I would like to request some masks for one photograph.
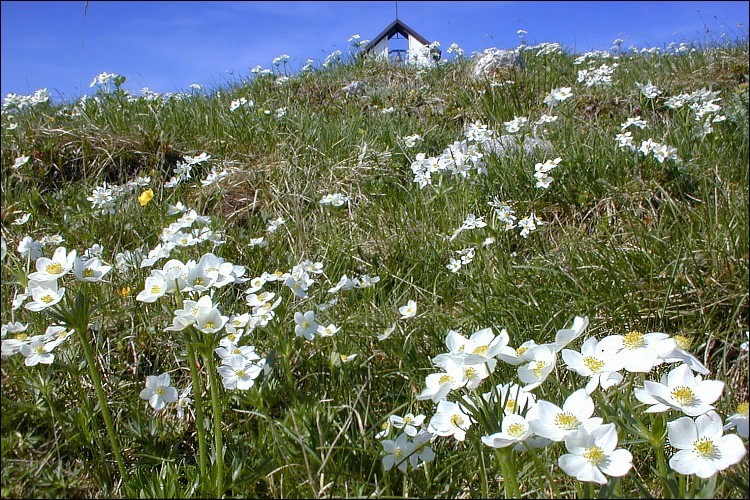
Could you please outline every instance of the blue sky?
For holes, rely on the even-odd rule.
[[[308,57],[319,63],[334,50],[348,51],[348,40],[354,33],[371,40],[396,18],[396,1],[313,1],[299,2],[269,1],[241,2],[203,1],[89,1],[84,18],[84,1],[1,1],[1,97],[11,92],[26,95],[46,87],[55,99],[74,99],[90,91],[89,84],[101,71],[126,75],[125,87],[137,93],[145,86],[160,93],[187,90],[191,82],[213,87],[248,76],[253,66],[272,67],[272,59],[285,53],[291,57],[289,68],[299,69]],[[491,47],[514,48],[519,44],[517,30],[526,29],[528,43],[557,42],[570,51],[608,50],[616,38],[622,38],[627,46],[662,48],[671,42],[716,40],[723,32],[731,39],[746,38],[750,2],[717,1],[675,2],[641,1],[624,2],[398,1],[398,17],[425,38],[439,41],[444,51],[454,41],[469,54]]]

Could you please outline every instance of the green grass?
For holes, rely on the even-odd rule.
[[[53,324],[50,316],[11,306],[36,266],[21,259],[16,249],[24,235],[38,240],[59,233],[63,246],[80,254],[96,243],[104,248],[102,260],[114,266],[118,252],[154,249],[162,231],[177,216],[166,216],[168,205],[180,202],[206,216],[225,242],[174,249],[169,257],[185,262],[210,252],[246,269],[245,278],[290,269],[307,258],[325,267],[301,300],[276,281],[262,287],[283,297],[273,320],[242,337],[274,368],[247,391],[226,390],[208,362],[223,333],[210,336],[165,331],[181,301],[172,293],[151,304],[135,300],[152,269],[161,269],[167,258],[148,268],[109,272],[102,283],[85,284],[65,276],[68,297],[86,288],[97,309],[84,319],[127,477],[121,477],[79,335],[73,335],[56,349],[54,364],[26,367],[21,353],[2,357],[2,496],[11,498],[148,497],[530,497],[745,497],[749,458],[706,481],[660,469],[667,436],[656,431],[681,413],[647,415],[631,390],[675,367],[661,364],[649,374],[627,374],[619,387],[593,393],[597,416],[618,426],[619,445],[632,452],[634,468],[625,476],[589,490],[557,466],[565,443],[554,443],[533,455],[513,453],[511,469],[518,489],[507,479],[509,454],[481,444],[480,437],[500,430],[501,411],[470,428],[465,442],[439,436],[431,445],[436,459],[407,474],[382,468],[383,447],[376,435],[390,415],[426,414],[426,425],[435,412],[433,401],[416,400],[450,329],[468,335],[482,328],[507,329],[513,348],[530,339],[543,344],[581,315],[591,320],[586,333],[567,347],[577,350],[587,336],[601,338],[634,330],[689,337],[692,351],[726,387],[715,405],[724,422],[748,396],[748,353],[739,348],[748,330],[748,46],[746,39],[685,53],[627,54],[618,58],[611,87],[588,87],[577,81],[576,55],[524,53],[525,66],[481,81],[471,78],[471,61],[459,59],[426,70],[358,59],[296,76],[281,86],[270,76],[254,76],[216,88],[153,101],[100,91],[97,101],[41,105],[2,112],[2,233],[8,252],[2,263],[2,325],[20,320],[32,337]],[[536,120],[544,113],[559,116],[544,134],[556,152],[485,156],[487,176],[433,176],[433,185],[419,190],[410,168],[418,152],[434,157],[463,136],[466,125],[480,120],[498,136],[516,115]],[[180,392],[198,375],[202,385],[205,433],[199,433],[193,413],[181,421],[172,406],[156,414],[139,396],[148,376],[166,372]],[[719,91],[722,120],[706,137],[696,138],[692,111],[665,107],[667,97],[703,89]],[[638,116],[649,122],[648,129],[630,128],[637,146],[647,138],[676,147],[680,161],[664,161],[618,149],[615,139],[626,119]],[[131,189],[118,200],[115,215],[100,215],[86,198],[103,182],[119,186],[148,175],[155,197],[144,207],[135,199],[146,187]],[[558,357],[555,370],[533,394],[558,405],[586,382]],[[523,238],[517,229],[505,232],[488,204],[496,196],[511,203],[519,219],[532,212],[547,223]],[[342,327],[335,336],[308,341],[294,335],[294,313],[315,310],[318,323]],[[249,312],[243,283],[215,289],[213,300],[224,316]],[[381,277],[373,287],[338,292],[336,304],[318,311],[342,275]],[[212,157],[176,188],[164,187],[179,160],[205,152]],[[548,190],[534,188],[534,164],[561,157]],[[473,394],[516,379],[516,367],[501,362]],[[456,250],[476,246],[476,258],[455,274],[445,268]],[[554,87],[572,87],[573,97],[550,109],[542,100]],[[488,225],[448,239],[470,213],[485,217]],[[323,194],[347,193],[350,203],[339,208],[320,205]],[[204,188],[199,182],[214,167],[228,169],[226,178]],[[633,429],[630,415],[662,440],[655,447]],[[400,321],[398,308],[411,299],[418,303],[417,317]],[[650,81],[663,92],[657,99],[646,99],[635,84]],[[362,95],[347,95],[341,88],[353,81],[365,82]],[[401,137],[418,133],[425,139],[413,149],[405,148]],[[243,96],[255,106],[230,112],[230,103]],[[281,216],[287,221],[273,234],[266,233],[267,222]],[[200,440],[205,438],[207,477],[201,475]],[[217,464],[216,431],[221,429],[223,465]],[[197,351],[199,368],[191,373],[189,346]],[[381,342],[375,337],[396,322],[396,332]],[[250,238],[267,238],[268,247],[250,247]],[[24,212],[32,216],[23,226],[11,224]],[[31,159],[17,170],[13,161],[24,154]],[[42,253],[49,258],[58,245],[46,244]],[[485,249],[481,243],[491,235],[497,242]],[[358,354],[343,364],[340,355]]]

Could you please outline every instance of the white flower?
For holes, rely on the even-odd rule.
[[[262,368],[241,355],[235,355],[223,360],[223,364],[218,369],[219,373],[222,377],[222,382],[225,388],[230,389],[246,390],[251,388],[254,384],[255,379],[260,375]]]
[[[317,334],[321,337],[331,337],[341,329],[333,324],[329,324],[328,326],[319,325],[316,330]]]
[[[51,351],[63,341],[61,340],[46,341],[45,336],[37,336],[32,338],[28,344],[25,343],[20,346],[20,352],[25,358],[25,366],[34,366],[40,363],[43,364],[51,364],[54,360],[55,356]]]
[[[565,437],[574,434],[582,425],[590,432],[601,425],[602,419],[598,417],[592,417],[595,407],[593,400],[585,389],[578,389],[568,397],[561,408],[550,402],[541,400],[527,413],[532,431],[541,436],[557,442],[562,441]]]
[[[570,87],[560,87],[552,90],[544,99],[544,103],[552,107],[556,106],[558,103],[566,100],[573,97]]]
[[[666,384],[649,381],[644,381],[644,390],[660,403],[670,408],[681,411],[689,416],[698,416],[714,409],[711,404],[719,398],[724,388],[724,382],[715,380],[701,380],[700,375],[696,377],[688,365],[682,364],[668,372]]]
[[[32,260],[37,260],[42,254],[42,242],[35,240],[29,236],[24,236],[24,238],[20,241],[18,245],[17,250],[21,256],[25,259]]]
[[[415,416],[410,412],[403,417],[396,415],[391,415],[390,422],[395,429],[404,429],[404,431],[408,436],[413,437],[417,435],[419,426],[421,427],[426,417],[422,414]]]
[[[399,312],[401,315],[401,319],[407,319],[415,316],[417,311],[417,306],[416,302],[412,300],[408,300],[407,304],[398,308]]]
[[[336,293],[341,290],[349,290],[355,287],[356,283],[355,281],[350,279],[345,273],[340,279],[336,285],[328,290],[328,293]]]
[[[318,324],[315,319],[313,311],[308,311],[304,313],[299,312],[295,312],[294,318],[296,323],[295,330],[295,335],[303,337],[312,341],[318,328]]]
[[[41,281],[46,281],[59,278],[68,273],[73,267],[77,251],[75,249],[68,253],[64,247],[60,247],[55,250],[52,258],[41,257],[37,259],[36,264],[37,271],[29,274],[28,278],[32,280]]]
[[[31,218],[31,214],[29,213],[23,213],[21,216],[14,220],[11,224],[14,225],[22,225],[26,223]]]
[[[657,97],[661,92],[652,84],[650,79],[646,85],[642,84],[636,81],[635,84],[640,90],[642,94],[646,97],[650,99]]]
[[[103,265],[99,258],[94,257],[85,261],[85,263],[79,256],[74,262],[73,271],[78,280],[88,282],[96,282],[101,281],[104,276],[112,269],[112,266]]]
[[[388,472],[394,465],[405,474],[407,472],[409,463],[408,457],[414,452],[415,448],[414,444],[409,441],[407,433],[403,432],[394,440],[383,440],[381,443],[386,454],[382,459],[384,470]]]
[[[385,329],[383,334],[377,335],[377,339],[381,341],[386,339],[395,331],[397,322],[394,322],[391,327]]]
[[[611,342],[619,349],[617,356],[621,359],[623,367],[627,372],[649,372],[653,367],[663,363],[663,359],[673,351],[676,344],[674,339],[663,333],[656,332],[646,333],[631,331],[624,335],[611,335],[601,340],[599,345],[602,349]]]
[[[170,386],[170,373],[164,373],[157,376],[147,376],[146,384],[146,388],[141,391],[139,395],[140,398],[148,401],[151,406],[155,411],[159,411],[169,403],[177,401],[179,397],[177,389]]]
[[[25,156],[21,156],[16,158],[13,165],[12,166],[13,169],[17,169],[27,163],[30,158],[29,156]]]
[[[736,412],[727,418],[727,424],[723,426],[723,430],[727,430],[735,427],[738,435],[748,440],[749,430],[749,406],[747,401],[746,401],[739,404],[736,409]]]
[[[416,400],[423,400],[430,399],[434,402],[438,402],[444,399],[451,390],[457,389],[465,385],[464,369],[462,364],[458,364],[454,359],[449,358],[445,360],[441,367],[446,371],[427,375],[425,382],[426,387],[421,393],[416,396]]]
[[[523,388],[528,391],[538,387],[544,381],[554,368],[556,361],[556,353],[549,347],[545,345],[538,345],[529,349],[526,355],[528,362],[518,367],[517,372],[519,379],[526,384]]]
[[[703,479],[709,478],[717,472],[740,462],[746,453],[745,447],[740,437],[734,434],[723,435],[722,422],[718,414],[714,411],[698,416],[695,420],[686,416],[667,423],[669,444],[679,450],[669,460],[670,467],[676,472],[680,474],[690,475],[694,474]]]
[[[626,475],[632,467],[632,454],[624,449],[616,449],[618,440],[617,431],[614,424],[610,423],[601,426],[589,432],[584,428],[579,429],[576,433],[565,437],[565,444],[569,453],[559,457],[558,464],[567,474],[576,477],[579,481],[594,482],[605,485],[608,481],[605,475],[620,477]]]
[[[582,376],[589,378],[585,389],[590,395],[599,385],[605,390],[618,384],[624,377],[617,372],[621,369],[621,363],[617,356],[618,348],[612,345],[600,347],[596,338],[590,337],[582,344],[580,353],[569,349],[563,349],[561,354],[563,359],[570,369]]]
[[[501,427],[501,431],[490,435],[482,436],[481,439],[485,445],[495,448],[501,448],[517,444],[522,442],[533,434],[525,417],[515,414],[511,414],[503,417]]]
[[[58,289],[54,288],[33,287],[31,291],[33,302],[25,304],[25,308],[32,311],[37,312],[57,304],[63,297],[65,292],[65,288]]]
[[[473,421],[467,412],[465,408],[458,404],[447,400],[441,400],[438,404],[435,413],[429,423],[428,430],[436,435],[444,437],[453,436],[457,441],[465,441],[466,432],[470,427]]]

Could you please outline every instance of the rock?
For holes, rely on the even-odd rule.
[[[514,68],[522,66],[522,62],[520,53],[517,49],[513,50],[506,50],[494,48],[489,48],[473,57],[474,61],[472,75],[475,79],[490,78],[498,71],[505,68]]]

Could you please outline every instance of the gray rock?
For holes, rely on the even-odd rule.
[[[494,48],[490,48],[473,56],[473,61],[472,75],[475,79],[488,78],[492,77],[494,73],[503,68],[514,68],[523,66],[519,50],[506,50]]]

